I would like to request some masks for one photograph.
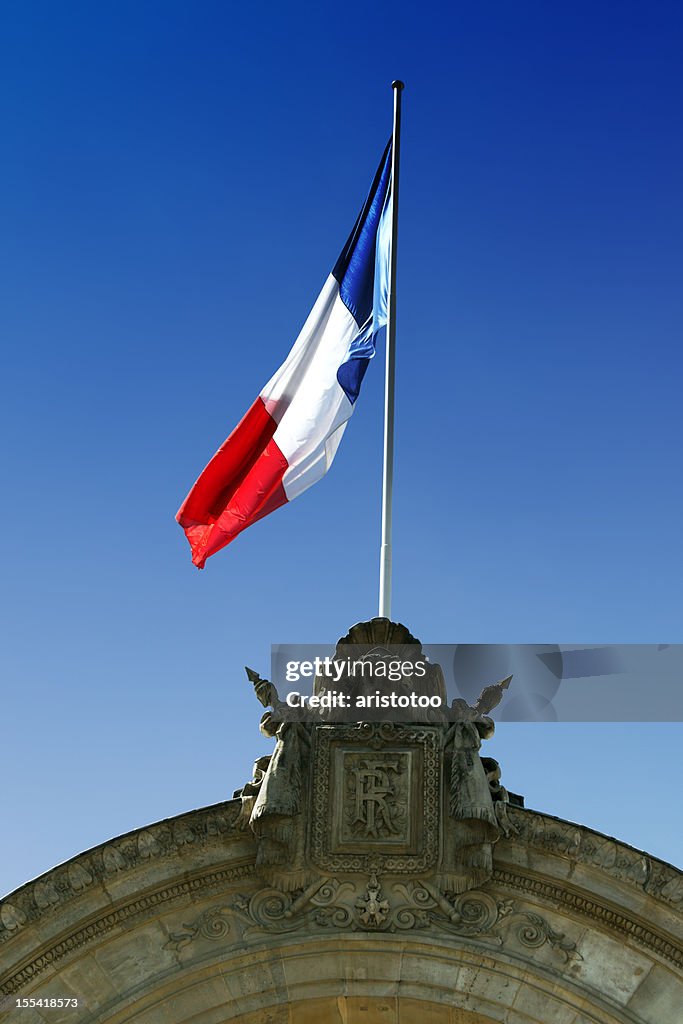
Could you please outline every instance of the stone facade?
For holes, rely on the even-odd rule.
[[[273,757],[258,760],[253,778],[233,800],[148,826],[88,851],[16,891],[0,903],[0,1022],[136,1024],[310,1024],[329,1021],[333,1024],[457,1024],[679,1024],[683,1017],[683,873],[589,829],[507,803],[495,762],[478,757],[478,734],[452,723],[317,725],[307,731],[263,717],[277,741]],[[55,1003],[76,999],[78,1008]]]

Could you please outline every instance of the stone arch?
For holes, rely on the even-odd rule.
[[[613,1024],[624,1019],[610,1000],[536,970],[532,965],[488,958],[478,950],[462,950],[425,943],[346,941],[327,940],[323,943],[298,941],[276,947],[246,952],[174,973],[142,992],[133,993],[103,1019],[113,1024],[159,1024],[163,1021],[190,1021],[194,1024],[218,1024],[228,1020],[240,1024],[297,1024],[310,1021],[374,1024],[401,1024],[456,1021],[460,1024],[540,1024],[570,1022]]]
[[[79,999],[79,1020],[109,1024],[306,1024],[328,1020],[333,1024],[548,1024],[679,1024],[683,993],[683,875],[673,868],[588,829],[514,806],[508,813],[517,833],[495,844],[494,875],[482,892],[468,895],[489,916],[479,929],[463,935],[438,909],[400,914],[393,932],[362,926],[348,915],[365,883],[361,877],[343,876],[327,882],[336,899],[324,909],[297,893],[285,896],[269,889],[257,870],[255,839],[238,828],[239,801],[232,801],[154,824],[86,852],[16,891],[0,903],[0,1021],[14,1021],[15,999]],[[21,1012],[28,1024],[74,1020],[72,1011],[36,1006]],[[410,896],[410,878],[385,888],[391,902]]]

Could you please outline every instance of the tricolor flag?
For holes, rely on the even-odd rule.
[[[202,569],[207,558],[231,542],[242,530],[297,496],[325,475],[333,460],[360,391],[361,382],[375,349],[377,331],[386,324],[391,248],[391,146],[389,142],[355,226],[285,362],[270,379],[246,414],[203,470],[176,516],[191,546],[193,564]]]

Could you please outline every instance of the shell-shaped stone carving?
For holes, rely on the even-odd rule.
[[[377,617],[368,621],[357,623],[351,627],[348,633],[337,642],[337,647],[350,644],[358,645],[360,656],[364,650],[371,650],[378,647],[406,648],[406,655],[415,655],[416,647],[420,647],[420,641],[412,635],[405,625],[393,622],[385,618]]]

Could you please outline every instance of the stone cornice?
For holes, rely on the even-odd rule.
[[[133,898],[119,900],[105,910],[85,916],[77,925],[46,942],[33,954],[19,961],[0,983],[0,998],[10,997],[35,982],[45,970],[123,926],[128,927],[178,901],[207,897],[211,892],[233,891],[236,883],[252,883],[258,879],[252,864],[226,864],[191,877],[179,878],[141,893]],[[537,878],[529,874],[496,869],[492,880],[495,888],[519,893],[529,901],[547,900],[555,910],[566,910],[634,942],[677,967],[683,966],[683,946],[638,917],[550,878]],[[258,891],[252,898],[238,897],[228,906],[219,906],[203,913],[187,935],[172,936],[169,945],[178,948],[200,931],[207,914],[212,916],[212,925],[204,933],[210,937],[224,937],[231,928],[215,927],[215,913],[246,917],[249,911],[253,925],[251,939],[258,944],[279,930],[294,931],[303,924],[322,935],[347,926],[347,921],[331,913],[324,921],[313,916],[308,922],[296,920],[298,912],[287,917],[291,897],[267,889]],[[511,919],[521,919],[523,944],[533,949],[547,942],[559,950],[565,963],[574,959],[574,945],[561,934],[556,934],[541,917],[527,913],[511,913]],[[489,942],[494,932],[490,928],[511,912],[513,906],[498,902],[491,894],[474,892],[460,898],[472,903],[488,901],[490,919],[475,927],[470,923],[470,934],[456,927],[451,929],[456,941],[468,943]],[[409,931],[418,940],[425,925],[413,909],[413,921],[397,934],[399,939]],[[431,944],[441,934],[440,942],[449,942],[448,934],[430,927],[426,933]],[[252,913],[249,904],[254,901],[264,903],[266,914]],[[285,928],[277,929],[280,918],[287,923]],[[241,949],[245,937],[235,937]],[[418,909],[424,902],[418,898],[414,904]],[[273,900],[278,901],[277,914],[273,910]]]
[[[13,937],[26,925],[64,910],[65,905],[110,879],[123,877],[156,860],[181,856],[216,841],[243,835],[233,827],[240,805],[238,799],[203,808],[132,831],[91,849],[49,871],[11,893],[0,902],[0,945]]]
[[[589,828],[529,809],[510,807],[508,813],[517,833],[511,842],[523,844],[603,872],[611,878],[634,888],[678,911],[683,910],[683,872],[675,867],[621,842]]]
[[[56,913],[94,887],[114,878],[120,879],[161,858],[183,857],[212,843],[245,837],[234,827],[240,806],[239,800],[232,800],[161,821],[116,838],[75,857],[16,890],[0,902],[0,944],[18,935],[26,925]],[[592,867],[679,912],[683,909],[683,871],[588,828],[531,810],[509,807],[509,816],[518,833],[510,842],[539,849]]]
[[[181,880],[141,895],[134,899],[121,902],[103,914],[93,915],[82,923],[75,931],[62,935],[56,942],[44,946],[37,956],[28,959],[10,976],[4,979],[0,985],[0,995],[5,996],[11,995],[36,978],[44,970],[86,944],[101,937],[117,927],[166,904],[235,882],[250,878],[254,872],[253,865],[232,865],[193,878]]]
[[[556,882],[506,870],[494,869],[493,880],[497,885],[522,893],[532,898],[543,898],[555,909],[566,909],[590,919],[592,923],[600,925],[638,943],[648,950],[679,967],[683,967],[683,944],[672,942],[670,936],[648,924],[638,916],[626,912],[603,899],[592,898],[564,882]]]

